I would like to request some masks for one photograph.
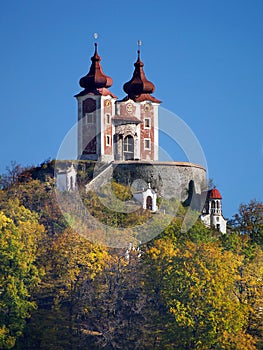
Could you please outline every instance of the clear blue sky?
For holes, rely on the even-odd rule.
[[[263,0],[162,0],[127,1],[47,0],[2,1],[0,15],[0,35],[1,41],[0,72],[1,120],[1,155],[0,172],[4,172],[12,159],[23,165],[36,165],[49,158],[54,158],[64,136],[77,120],[77,106],[73,95],[80,91],[78,81],[88,70],[93,49],[93,32],[99,32],[99,48],[104,72],[113,78],[114,83],[111,89],[119,98],[123,97],[122,84],[131,78],[137,49],[136,44],[138,39],[142,40],[142,58],[147,76],[156,86],[155,96],[163,101],[162,106],[180,116],[192,129],[202,146],[206,156],[210,175],[224,197],[224,214],[228,218],[235,214],[240,203],[255,199],[262,200],[263,154]]]

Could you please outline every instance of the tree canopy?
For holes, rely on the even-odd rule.
[[[105,209],[96,194],[83,194],[83,203],[98,220],[114,228],[122,225],[127,243],[127,248],[112,249],[90,241],[73,229],[70,217],[64,218],[56,202],[54,192],[54,181],[51,175],[52,164],[45,162],[40,167],[23,169],[15,165],[3,178],[0,197],[0,349],[30,350],[147,349],[235,349],[250,350],[263,348],[263,204],[255,200],[242,205],[230,224],[227,234],[206,228],[200,221],[196,221],[197,213],[183,206],[175,200],[168,204],[176,207],[175,215],[158,236],[143,245],[130,235],[129,227],[146,222],[154,215],[154,230],[163,224],[163,216],[142,210],[132,215]],[[120,201],[130,200],[130,189],[113,184],[113,191]],[[81,168],[80,181],[89,176]],[[99,236],[103,233],[94,228],[92,235]]]

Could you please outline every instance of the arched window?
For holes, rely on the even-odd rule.
[[[130,160],[134,159],[134,138],[130,135],[129,135],[125,137],[123,141],[123,147],[124,159],[126,160]]]
[[[212,201],[211,206],[212,209],[215,209],[215,201]]]

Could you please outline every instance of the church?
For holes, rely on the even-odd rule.
[[[76,96],[78,103],[78,119],[79,123],[78,148],[78,159],[99,160],[103,162],[135,160],[158,160],[158,108],[161,102],[151,94],[156,90],[154,84],[147,79],[144,73],[143,67],[144,65],[140,58],[140,50],[138,50],[138,55],[132,78],[124,84],[123,88],[126,95],[123,99],[119,100],[109,89],[113,83],[112,78],[104,74],[100,63],[101,59],[98,53],[97,43],[95,43],[95,52],[91,59],[92,62],[88,74],[81,78],[79,83],[83,90]]]
[[[206,169],[201,165],[188,162],[172,161],[166,162],[158,160],[159,140],[159,127],[158,123],[160,100],[153,96],[155,85],[146,77],[140,51],[138,48],[132,78],[124,83],[123,88],[125,95],[120,100],[110,89],[113,84],[112,78],[104,73],[101,64],[101,58],[98,52],[98,44],[96,43],[88,73],[79,79],[79,84],[82,89],[76,96],[78,107],[78,159],[98,163],[97,169],[101,169],[86,186],[86,191],[98,189],[110,178],[125,185],[132,186],[135,190],[135,196],[141,203],[144,208],[157,211],[156,198],[176,198],[183,203],[203,213],[202,217],[205,224],[210,227],[216,224],[206,217],[204,213],[211,216],[209,210],[204,211],[203,208],[208,208],[210,202],[207,196],[207,186]],[[69,180],[66,175],[58,176],[62,190],[62,177],[66,179],[65,189],[69,188],[70,181],[75,184],[75,180]],[[220,231],[224,225],[216,223],[217,227]]]

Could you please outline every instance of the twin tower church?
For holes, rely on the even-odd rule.
[[[137,160],[141,160],[154,161],[158,160],[158,108],[161,101],[151,95],[155,89],[154,84],[147,79],[144,73],[143,67],[144,65],[140,58],[140,52],[138,49],[138,56],[131,80],[125,83],[123,87],[124,91],[127,95],[123,99],[119,100],[109,89],[113,84],[112,78],[104,74],[100,63],[101,59],[98,54],[97,45],[95,43],[95,52],[91,59],[92,62],[88,74],[81,78],[79,83],[83,90],[76,97],[78,101],[78,120],[79,124],[78,147],[78,156],[80,159],[99,160],[103,162]]]
[[[213,226],[222,232],[226,233],[226,221],[222,215],[222,198],[218,190],[207,191],[206,169],[202,165],[178,161],[164,162],[158,161],[159,137],[159,128],[158,123],[160,100],[153,96],[155,89],[154,84],[146,78],[139,50],[131,79],[123,85],[125,96],[119,100],[110,89],[113,83],[112,79],[103,72],[97,44],[95,42],[95,50],[88,73],[79,80],[82,91],[75,95],[78,102],[78,159],[103,164],[101,173],[97,173],[86,189],[99,188],[108,175],[116,181],[133,187],[134,198],[140,201],[143,207],[153,211],[157,211],[156,198],[178,198],[185,206],[189,206],[202,212],[201,218],[206,226]],[[57,183],[61,190],[73,190],[72,167],[67,172],[57,172]]]

